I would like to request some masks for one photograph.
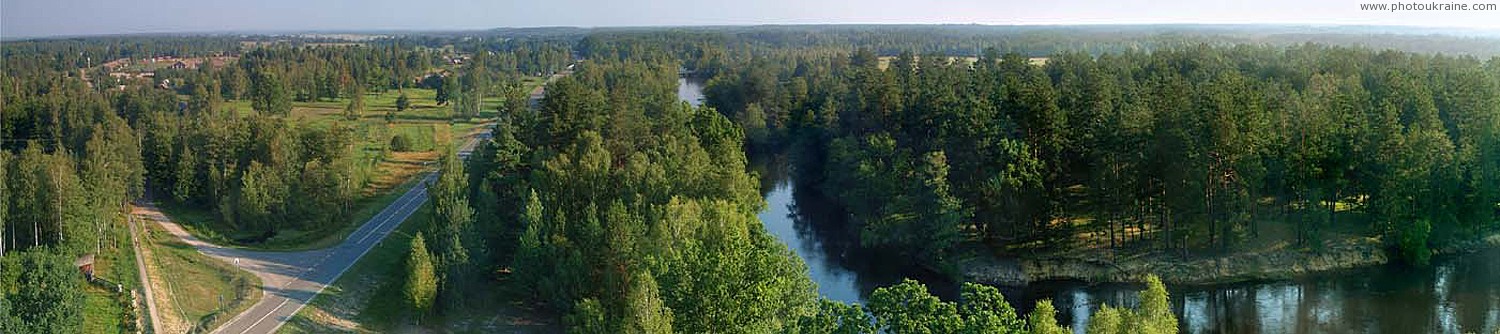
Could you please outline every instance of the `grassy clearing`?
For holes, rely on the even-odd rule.
[[[502,281],[488,282],[484,288],[466,292],[474,301],[471,305],[440,318],[430,316],[424,323],[428,328],[416,326],[415,315],[406,308],[401,291],[405,276],[404,263],[409,251],[409,244],[416,232],[423,229],[431,212],[431,206],[425,205],[326,289],[282,328],[280,333],[358,332],[362,333],[434,331],[464,333],[548,333],[561,331],[559,327],[539,321],[525,306],[512,302],[518,293]]]
[[[364,97],[365,109],[359,120],[360,122],[384,124],[386,112],[395,112],[395,122],[446,122],[454,120],[452,104],[438,105],[435,100],[436,91],[431,89],[415,88],[407,88],[403,91],[408,95],[411,104],[406,111],[396,111],[395,102],[402,92],[397,90],[388,90],[381,92],[367,92]],[[326,121],[343,120],[343,113],[351,99],[341,97],[330,99],[322,99],[314,101],[296,101],[292,103],[293,109],[289,117],[295,119],[302,116],[309,121]],[[481,111],[478,118],[488,118],[494,116],[499,105],[504,101],[503,97],[488,96],[481,99]],[[225,110],[233,111],[242,116],[250,115],[254,112],[248,99],[225,101],[221,108]],[[541,84],[541,78],[529,78],[525,81],[528,88]],[[463,122],[468,120],[457,120]]]
[[[140,314],[130,314],[135,311],[128,305],[128,295],[131,290],[136,290],[141,284],[127,226],[123,221],[107,230],[95,256],[94,268],[96,277],[108,282],[117,284],[124,289],[123,293],[97,285],[89,284],[85,290],[86,299],[85,310],[84,328],[86,333],[128,333],[134,325],[135,317],[145,317],[144,303]]]
[[[877,67],[882,70],[888,69],[890,65],[897,57],[893,56],[882,56],[877,58]],[[974,56],[967,56],[965,57],[949,57],[949,61],[963,61],[964,65],[971,66],[979,60],[979,58]],[[1033,66],[1045,66],[1049,59],[1048,57],[1027,57],[1027,63]],[[920,61],[921,56],[915,56],[914,59]]]
[[[188,244],[184,243],[154,223],[143,224],[143,251],[157,302],[158,312],[162,322],[156,327],[160,332],[173,333],[198,332],[213,328],[229,320],[230,316],[237,314],[252,305],[261,298],[259,279],[228,264],[200,253]]]
[[[1237,236],[1227,249],[1207,248],[1205,231],[1185,231],[1193,244],[1187,253],[1161,249],[1162,227],[1153,222],[1140,226],[1119,226],[1112,244],[1110,235],[1105,232],[1107,221],[1083,217],[1054,221],[1054,225],[1070,226],[1074,233],[1065,238],[1009,245],[1000,249],[971,245],[976,256],[961,267],[964,277],[971,280],[1014,283],[1018,279],[1029,281],[1064,279],[1091,281],[1141,281],[1147,272],[1157,274],[1164,281],[1182,284],[1209,284],[1292,277],[1308,273],[1385,263],[1389,260],[1382,233],[1366,214],[1343,203],[1336,203],[1336,224],[1324,223],[1301,244],[1295,243],[1298,227],[1290,222],[1299,219],[1322,222],[1328,215],[1324,208],[1295,208],[1288,214],[1270,205],[1261,207],[1255,223],[1238,227],[1232,232]],[[992,259],[1019,258],[1018,273]],[[1173,239],[1179,242],[1184,238],[1178,233]]]
[[[84,320],[83,333],[129,333],[123,325],[127,310],[119,303],[118,296],[114,291],[90,285],[85,290],[85,301],[83,313],[87,315]]]
[[[377,168],[387,172],[376,175],[370,181],[370,185],[364,189],[363,195],[372,197],[376,196],[403,193],[410,187],[404,184],[411,181],[413,177],[418,175],[432,167],[430,163],[437,160],[440,154],[436,152],[396,152],[386,159],[382,160]]]
[[[105,239],[99,248],[100,252],[96,254],[94,269],[97,277],[122,285],[128,290],[140,286],[140,280],[136,264],[136,259],[130,241],[128,226],[122,221],[118,225],[106,232]]]

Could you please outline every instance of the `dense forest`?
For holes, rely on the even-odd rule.
[[[119,37],[5,42],[0,81],[0,193],[0,323],[6,333],[81,332],[84,282],[71,264],[76,256],[129,246],[124,223],[130,201],[147,198],[182,213],[206,216],[212,228],[247,246],[286,234],[328,234],[345,227],[379,163],[415,144],[391,130],[396,110],[378,122],[367,99],[389,93],[398,112],[413,105],[408,93],[430,90],[441,115],[401,116],[441,124],[480,118],[493,119],[492,134],[467,161],[437,143],[439,177],[429,185],[431,220],[412,244],[403,295],[420,319],[467,307],[475,289],[512,288],[517,301],[561,322],[572,332],[1061,333],[1050,302],[1040,302],[1022,317],[994,287],[964,283],[956,300],[943,300],[914,280],[875,290],[863,306],[820,299],[803,263],[755,218],[766,206],[749,155],[787,154],[799,183],[828,195],[847,213],[862,245],[941,273],[952,273],[961,258],[1099,247],[1128,254],[1219,255],[1263,234],[1315,251],[1332,232],[1378,237],[1412,265],[1426,264],[1433,249],[1494,234],[1500,219],[1500,62],[1492,39],[1443,37],[1445,54],[1409,52],[1434,42],[1399,36],[1304,35],[1292,28],[1270,38],[1235,35],[1235,29],[1135,28],[1118,31],[947,26],[756,27],[498,30],[471,35],[411,34],[356,43],[268,36]],[[1178,330],[1163,283],[1150,276],[1135,308],[1105,307],[1088,320],[1089,333],[1172,333]],[[158,56],[225,58],[223,66],[153,69],[150,76],[115,76],[104,61]],[[706,80],[706,105],[694,108],[673,95],[680,75]],[[529,109],[525,89],[570,68],[546,86],[545,98]],[[312,118],[295,106],[336,105],[342,118]],[[1106,245],[1081,243],[1077,235],[1095,236]]]
[[[462,281],[470,252],[462,230],[470,228],[465,206],[447,207],[448,203],[474,203],[473,223],[490,228],[489,251],[514,272],[508,279],[524,286],[524,297],[563,314],[570,331],[583,333],[732,331],[739,332],[874,333],[877,327],[897,332],[1018,332],[1029,328],[993,286],[967,285],[959,303],[941,301],[915,281],[877,291],[868,307],[817,300],[801,262],[763,229],[754,214],[764,207],[754,175],[747,173],[742,130],[715,109],[678,102],[672,93],[677,76],[670,64],[588,62],[573,76],[553,83],[538,111],[505,115],[494,137],[466,168],[476,189],[467,194],[434,195],[437,219],[431,228],[441,246],[428,246],[425,237],[415,249],[431,250],[432,256],[413,254],[413,277],[422,277],[428,261],[438,264],[437,307],[463,307],[463,292],[480,283]],[[1149,296],[1159,302],[1135,312],[1121,309],[1117,318],[1102,318],[1098,332],[1149,330],[1175,331],[1176,323],[1166,306],[1165,292],[1158,281]],[[1051,333],[1060,331],[1049,315],[1034,317],[1032,328]],[[449,166],[439,183],[446,194],[451,177],[465,171]]]
[[[982,53],[973,63],[940,55],[899,54],[883,70],[872,52],[861,49],[846,60],[766,62],[714,77],[705,89],[710,104],[732,116],[760,147],[793,147],[799,153],[800,181],[815,184],[840,201],[861,225],[861,239],[869,245],[895,250],[915,261],[940,263],[952,257],[955,244],[971,240],[998,247],[1044,239],[1053,247],[1073,247],[1063,240],[1084,228],[1108,235],[1112,247],[1129,242],[1147,250],[1226,250],[1268,224],[1293,224],[1295,244],[1317,247],[1319,230],[1357,228],[1384,231],[1412,263],[1424,263],[1433,245],[1469,239],[1495,231],[1500,191],[1500,61],[1306,45],[1290,48],[1201,46],[1144,53],[1054,55],[1039,66],[1019,54]]]

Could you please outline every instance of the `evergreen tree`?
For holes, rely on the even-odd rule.
[[[452,101],[455,90],[459,88],[456,80],[453,75],[443,75],[440,79],[436,81],[436,86],[435,101],[437,105],[441,106],[446,104],[450,101]]]

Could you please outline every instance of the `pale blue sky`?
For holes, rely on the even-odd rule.
[[[638,1],[576,0],[364,0],[242,0],[238,1],[92,0],[0,0],[0,38],[164,32],[352,30],[378,29],[425,30],[482,29],[501,27],[574,26],[586,27],[617,26],[866,23],[1095,24],[1178,23],[1243,23],[1373,25],[1403,25],[1500,29],[1500,11],[1474,11],[1386,12],[1360,11],[1360,2],[1391,2],[1395,0],[1346,0],[1324,1],[1290,0],[1230,1],[1168,0],[1157,1],[1005,0],[731,0],[674,0]],[[1449,0],[1464,3],[1500,3],[1500,0]]]

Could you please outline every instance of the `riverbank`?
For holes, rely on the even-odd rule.
[[[1315,251],[1301,250],[1288,247],[1267,251],[1239,253],[1215,256],[1191,256],[1185,259],[1178,255],[1158,253],[1115,257],[1104,252],[1077,253],[1066,256],[1051,256],[1032,258],[1001,258],[993,255],[981,254],[962,261],[959,266],[959,275],[963,280],[995,285],[1019,286],[1042,281],[1076,280],[1093,283],[1142,282],[1147,274],[1156,274],[1167,284],[1188,285],[1221,284],[1263,280],[1286,279],[1316,273],[1388,264],[1395,259],[1384,241],[1378,237],[1360,237],[1326,244]],[[1435,249],[1433,255],[1449,255],[1466,253],[1500,246],[1500,233]]]

